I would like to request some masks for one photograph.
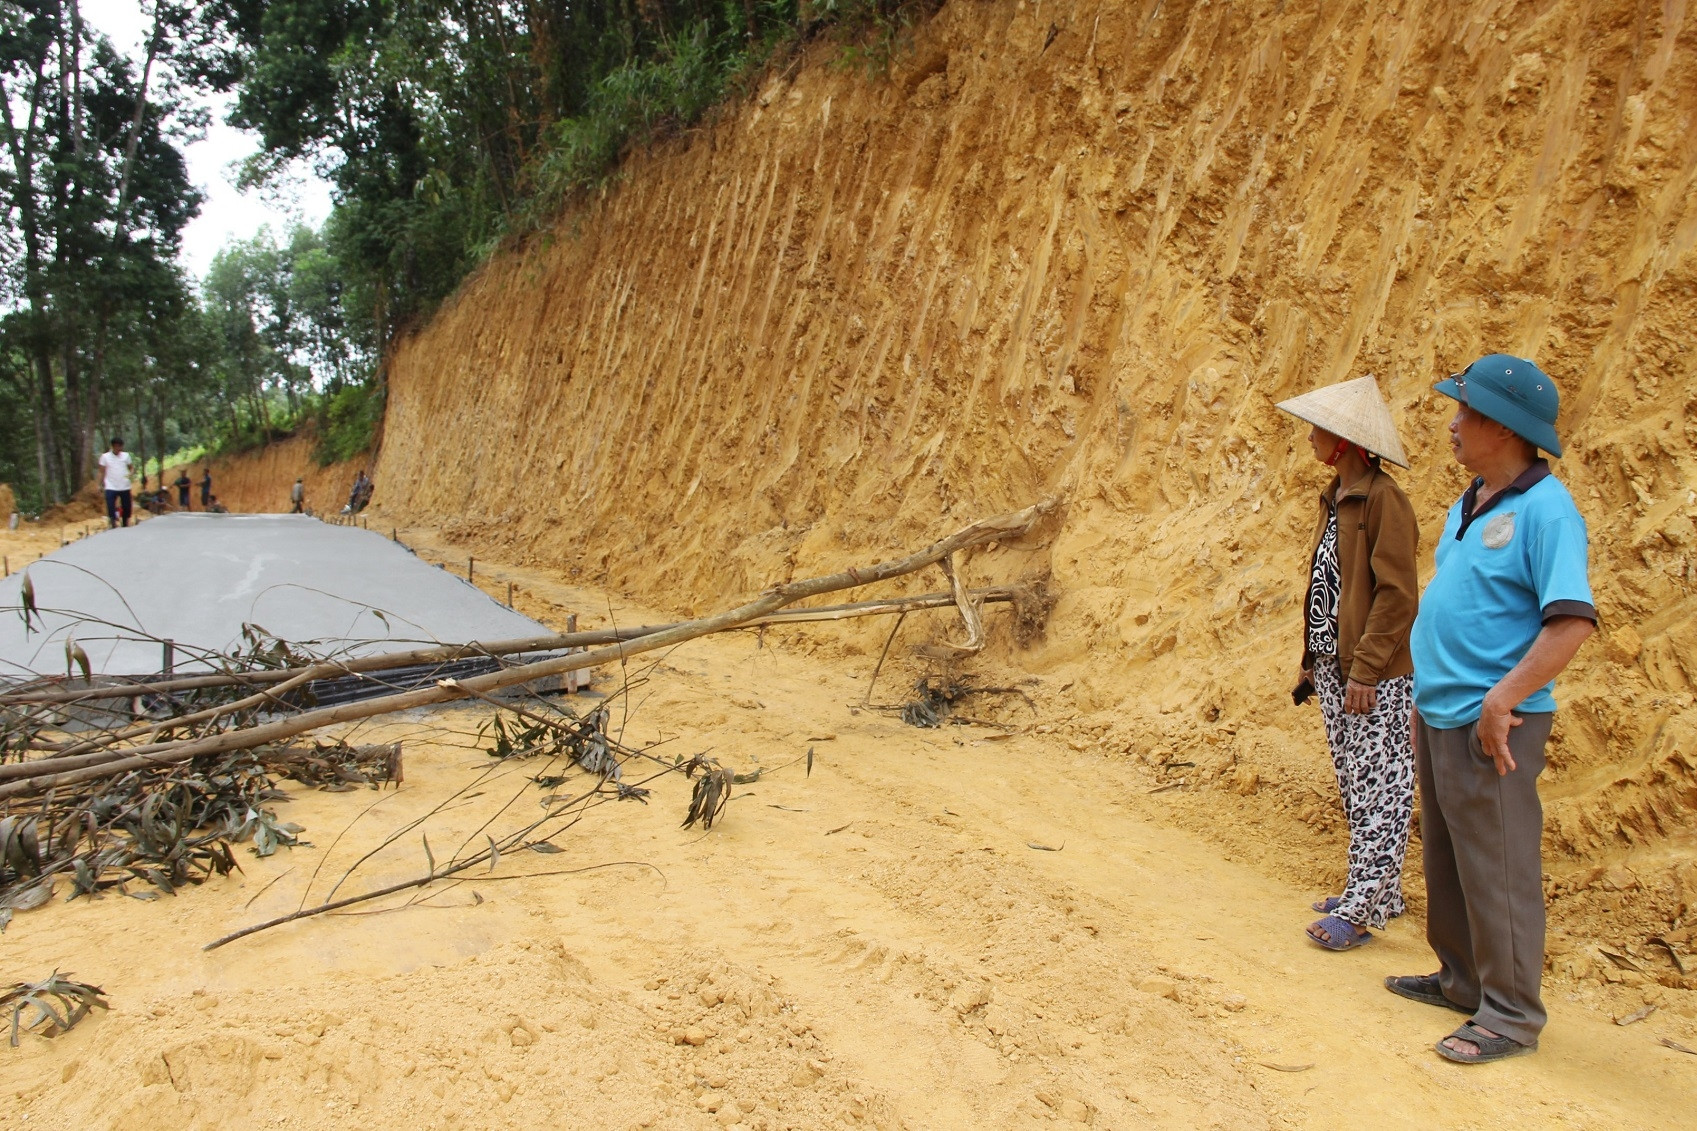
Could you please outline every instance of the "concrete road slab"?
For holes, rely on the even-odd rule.
[[[419,559],[402,546],[374,532],[328,524],[306,516],[171,514],[74,542],[0,583],[0,681],[66,673],[65,640],[72,635],[88,654],[94,674],[140,676],[161,671],[164,639],[174,641],[175,669],[181,673],[209,670],[206,654],[243,651],[245,623],[320,655],[361,656],[426,644],[505,639],[545,634],[549,629],[504,607],[466,581]],[[27,633],[21,613],[21,583],[27,573],[41,614]]]

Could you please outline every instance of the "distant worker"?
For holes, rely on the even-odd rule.
[[[1412,639],[1415,668],[1416,744],[1428,902],[1427,937],[1441,964],[1437,974],[1386,978],[1386,987],[1401,996],[1473,1015],[1434,1047],[1446,1059],[1472,1065],[1535,1051],[1547,1015],[1540,998],[1546,923],[1541,860],[1542,811],[1537,786],[1556,706],[1552,683],[1595,629],[1597,615],[1588,579],[1588,535],[1585,521],[1539,451],[1559,457],[1557,386],[1533,362],[1493,353],[1435,387],[1461,403],[1448,429],[1455,460],[1476,476],[1447,517]]]
[[[292,504],[291,513],[304,513],[304,486],[302,478],[297,478],[291,490],[291,500]]]
[[[1330,951],[1350,950],[1375,938],[1368,928],[1380,929],[1405,910],[1401,879],[1413,811],[1415,770],[1410,727],[1413,698],[1413,669],[1409,641],[1418,603],[1417,557],[1418,525],[1407,496],[1381,465],[1409,466],[1391,415],[1373,377],[1364,376],[1281,402],[1278,407],[1313,425],[1307,437],[1317,459],[1337,472],[1320,495],[1304,608],[1304,644],[1300,677],[1294,695],[1299,705],[1316,691],[1349,832],[1347,878],[1341,895],[1324,897],[1312,906],[1324,916],[1306,928],[1310,939]]]
[[[229,513],[228,508],[221,503],[215,495],[209,495],[207,502],[207,510],[211,513],[217,513],[222,514]]]
[[[186,511],[191,509],[191,490],[193,485],[185,470],[179,471],[179,476],[172,482],[177,490],[178,499],[177,504],[179,508]]]
[[[364,470],[362,468],[357,474],[351,489],[345,513],[357,513],[362,507],[369,481]]]
[[[209,508],[213,499],[212,492],[212,478],[209,467],[203,467],[203,475],[200,481],[200,497],[203,508]]]
[[[120,437],[115,436],[110,439],[109,451],[100,456],[98,462],[102,477],[107,518],[110,529],[121,524],[126,528],[130,525],[133,508],[131,477],[132,460],[130,455],[124,451],[124,440]]]

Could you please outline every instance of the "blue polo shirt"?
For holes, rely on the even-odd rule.
[[[1411,638],[1416,706],[1426,724],[1445,730],[1470,725],[1479,719],[1485,694],[1522,659],[1548,619],[1567,614],[1597,619],[1587,571],[1588,541],[1586,526],[1566,488],[1550,474],[1546,461],[1540,460],[1478,510],[1474,504],[1482,484],[1477,480],[1450,511],[1436,550],[1436,574],[1423,593]],[[1552,681],[1517,706],[1519,712],[1550,712],[1556,708]]]

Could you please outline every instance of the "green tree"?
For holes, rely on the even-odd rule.
[[[25,359],[39,494],[44,502],[63,498],[89,478],[103,423],[123,418],[109,395],[112,364],[127,339],[152,318],[150,290],[176,255],[180,230],[199,205],[170,132],[196,126],[196,114],[160,92],[160,75],[182,64],[195,40],[192,7],[155,0],[144,58],[138,68],[84,24],[76,1],[31,0],[0,5],[0,138],[5,150],[0,179],[0,207],[10,253],[5,262],[6,286],[16,302],[4,325],[6,339]]]
[[[731,76],[795,34],[798,6],[793,0],[215,0],[205,8],[206,24],[224,39],[204,71],[209,81],[237,92],[232,122],[259,132],[265,153],[249,170],[259,180],[300,159],[310,162],[334,183],[338,202],[327,246],[343,267],[351,323],[369,321],[376,353],[452,290],[470,267],[508,235],[548,222],[564,197],[599,180],[626,144],[673,124],[691,122],[720,98]]]

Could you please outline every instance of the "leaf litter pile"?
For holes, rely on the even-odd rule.
[[[666,757],[624,743],[610,728],[614,703],[623,696],[627,723],[633,679],[582,715],[549,688],[561,677],[718,632],[955,606],[968,629],[968,644],[944,646],[955,659],[983,646],[982,605],[1015,601],[1019,587],[967,590],[953,561],[960,550],[1024,536],[1054,505],[1046,502],[976,523],[903,558],[774,586],[747,603],[710,617],[660,626],[558,634],[522,640],[435,646],[373,657],[321,656],[250,626],[240,653],[198,657],[211,673],[130,680],[91,676],[84,649],[66,639],[66,674],[0,689],[0,926],[62,893],[69,900],[114,894],[148,901],[241,869],[238,846],[261,857],[302,843],[303,827],[277,817],[285,779],[328,792],[401,786],[401,743],[356,744],[357,723],[438,704],[478,700],[492,708],[471,743],[490,757],[483,770],[424,815],[397,828],[344,873],[319,902],[213,940],[207,950],[285,923],[345,909],[406,891],[405,907],[439,897],[460,884],[567,874],[641,862],[590,863],[563,869],[497,873],[517,852],[562,853],[554,840],[605,802],[649,800],[655,779],[680,772],[693,782],[683,826],[707,830],[723,819],[735,787],[787,766],[741,774],[704,753]],[[19,984],[5,999],[15,1004],[13,1024],[61,1033],[103,1002],[100,991],[54,975],[39,984]],[[432,848],[425,823],[517,766],[533,770],[499,812],[444,858]],[[951,591],[843,605],[786,608],[800,600],[903,576],[940,565]],[[417,836],[422,870],[401,882],[338,897],[366,859]],[[929,725],[965,694],[1025,694],[1014,689],[968,689],[954,681],[920,688]],[[380,684],[376,697],[319,703],[313,690],[339,681]],[[39,596],[26,575],[18,613],[33,630]],[[502,835],[488,831],[495,819],[513,810],[532,813]],[[421,670],[437,677],[385,684],[386,673]],[[464,678],[453,665],[469,659],[496,663]],[[519,804],[531,789],[542,791],[533,808]],[[790,762],[812,765],[812,750]],[[423,727],[441,739],[446,727]]]
[[[27,809],[0,817],[0,931],[10,924],[14,912],[31,910],[48,902],[63,885],[69,899],[111,892],[147,901],[240,869],[233,848],[244,843],[261,858],[298,842],[301,826],[279,820],[271,805],[288,798],[277,786],[283,777],[325,790],[377,787],[399,774],[399,746],[357,746],[324,741],[256,748],[186,765],[131,771],[82,791],[51,790]]]

